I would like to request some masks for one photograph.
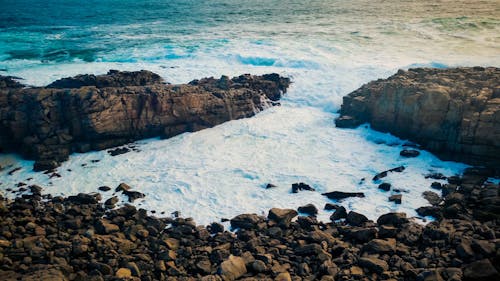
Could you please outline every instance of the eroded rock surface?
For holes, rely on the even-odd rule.
[[[474,164],[500,167],[500,68],[488,67],[490,68],[475,67],[471,68],[438,69],[420,68],[401,71],[386,79],[382,79],[368,83],[350,94],[344,97],[341,109],[341,115],[336,121],[337,127],[355,127],[367,121],[374,129],[391,133],[402,138],[409,139],[423,145],[423,147],[437,154],[444,159],[456,160]]]
[[[10,151],[21,152],[24,157],[37,160],[36,169],[41,170],[53,168],[60,162],[66,160],[71,152],[83,152],[103,149],[124,144],[139,139],[157,136],[170,137],[185,132],[194,131],[214,126],[229,120],[249,117],[266,108],[275,105],[290,83],[289,79],[273,74],[260,76],[244,75],[230,79],[224,76],[219,79],[209,78],[193,81],[188,84],[176,85],[166,84],[158,75],[148,71],[130,72],[112,71],[105,75],[83,75],[59,80],[43,88],[24,87],[9,77],[0,77],[0,151]]]

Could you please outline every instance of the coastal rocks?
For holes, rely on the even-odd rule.
[[[249,117],[270,106],[275,105],[290,83],[289,79],[273,74],[260,76],[244,75],[231,79],[224,77],[220,79],[206,78],[182,85],[172,85],[164,83],[158,75],[147,71],[133,72],[110,71],[107,75],[83,75],[59,80],[46,87],[38,88],[20,87],[7,78],[1,76],[0,99],[0,150],[18,152],[27,158],[36,160],[35,170],[51,170],[67,159],[70,153],[104,149],[121,145],[140,139],[157,136],[170,137],[186,132],[191,132],[214,126],[226,121]],[[109,152],[115,156],[124,151],[114,149]]]
[[[366,122],[370,123],[373,129],[385,132],[389,132],[399,137],[411,140],[422,145],[422,147],[435,153],[444,159],[454,160],[474,164],[483,165],[500,168],[500,93],[498,87],[498,81],[500,77],[500,69],[493,67],[486,68],[478,67],[466,68],[438,69],[422,68],[410,69],[406,71],[401,70],[396,74],[386,79],[381,79],[366,84],[357,90],[344,97],[339,117],[336,121],[337,127],[355,127]]]
[[[441,216],[424,226],[402,213],[390,213],[380,216],[374,223],[361,214],[350,212],[345,220],[321,222],[310,216],[297,216],[297,211],[290,209],[270,209],[268,218],[252,214],[238,215],[230,221],[234,232],[226,231],[220,223],[214,223],[207,227],[195,224],[192,219],[178,216],[162,218],[148,215],[146,210],[127,205],[111,210],[104,208],[97,194],[81,194],[68,198],[58,197],[41,199],[41,188],[33,187],[33,195],[27,194],[12,200],[3,199],[0,204],[5,210],[0,212],[0,276],[6,280],[27,280],[32,277],[50,276],[50,280],[118,280],[118,276],[130,280],[409,280],[495,280],[499,278],[497,266],[500,252],[498,214],[491,213],[498,205],[498,184],[478,180],[485,175],[484,170],[468,169],[463,175],[453,180],[458,186],[444,197],[439,205],[433,206]],[[454,218],[447,218],[446,208],[459,205]],[[329,209],[345,213],[345,208],[330,204]],[[130,186],[121,183],[120,190],[131,190]]]

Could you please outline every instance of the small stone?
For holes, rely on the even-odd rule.
[[[111,188],[107,186],[100,186],[98,189],[98,190],[106,192],[107,191],[111,190]]]
[[[121,268],[116,272],[115,276],[119,278],[128,278],[132,277],[132,274],[130,269],[126,268]]]
[[[116,189],[114,190],[117,192],[123,191],[127,191],[131,190],[131,187],[125,183],[120,183]]]
[[[391,188],[391,184],[389,183],[383,183],[379,185],[378,188],[379,189],[386,191],[389,191]]]
[[[277,187],[277,186],[271,183],[269,183],[266,185],[266,189],[269,189]]]
[[[416,157],[420,155],[420,152],[416,150],[410,149],[405,149],[400,152],[400,154],[401,156],[409,158],[413,158]]]
[[[396,204],[401,204],[402,202],[402,195],[400,194],[394,194],[396,195],[392,195],[389,197],[389,201],[392,202],[394,202]]]
[[[287,272],[283,272],[279,274],[278,274],[274,280],[277,281],[290,281],[292,280],[290,274]]]
[[[258,272],[256,273],[261,273],[267,271],[266,266],[264,262],[260,260],[256,260],[252,263],[252,267],[253,271]]]

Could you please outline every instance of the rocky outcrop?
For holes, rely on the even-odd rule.
[[[442,189],[450,192],[443,198],[444,203],[436,207],[436,220],[425,225],[415,223],[403,213],[385,213],[374,223],[362,215],[350,211],[345,221],[320,222],[311,216],[297,216],[297,211],[290,209],[271,209],[267,218],[254,214],[239,215],[230,221],[235,232],[224,231],[222,224],[214,223],[207,227],[195,224],[192,218],[161,218],[148,215],[148,211],[128,205],[110,210],[103,206],[100,194],[79,194],[66,198],[43,195],[40,187],[32,186],[14,200],[0,199],[0,280],[229,280],[403,280],[408,281],[431,280],[500,280],[500,236],[499,185],[486,181],[490,171],[482,169],[468,169],[462,177],[452,180]],[[129,190],[128,184],[120,184],[117,190]]]
[[[188,84],[178,85],[167,84],[157,75],[148,71],[130,72],[110,71],[106,76],[83,75],[59,80],[43,88],[24,87],[9,77],[0,77],[0,151],[10,151],[21,152],[23,156],[36,160],[35,169],[40,170],[51,169],[67,159],[70,153],[103,149],[124,144],[139,139],[157,136],[170,137],[185,132],[195,131],[217,125],[225,121],[248,117],[270,106],[275,105],[290,83],[289,79],[273,74],[260,76],[244,75],[230,79],[224,76],[219,79],[209,78],[193,81]]]
[[[491,166],[500,168],[500,69],[492,67],[488,68],[474,67],[472,68],[437,69],[420,68],[401,71],[387,79],[374,81],[364,85],[359,89],[344,97],[342,106],[340,111],[341,115],[336,121],[337,127],[355,127],[368,121],[374,129],[391,133],[397,136],[415,141],[444,159],[458,160],[468,163]]]

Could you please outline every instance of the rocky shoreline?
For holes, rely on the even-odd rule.
[[[219,79],[207,78],[180,85],[172,85],[165,83],[161,77],[149,71],[126,72],[112,70],[105,75],[81,75],[56,81],[45,87],[26,87],[10,77],[0,76],[0,152],[17,152],[29,159],[37,160],[33,169],[37,171],[54,169],[73,152],[86,152],[92,150],[100,150],[125,144],[140,139],[159,136],[166,138],[185,132],[195,131],[214,126],[230,120],[238,119],[252,116],[268,107],[276,105],[289,86],[290,80],[275,74],[268,74],[260,76],[244,75],[232,78],[223,76]]]
[[[401,138],[408,139],[415,142],[444,159],[492,167],[500,171],[500,68],[490,67],[463,67],[445,69],[417,68],[406,71],[401,70],[396,74],[386,79],[381,79],[367,83],[357,90],[344,97],[340,112],[341,116],[336,121],[337,127],[356,127],[363,123],[370,123],[373,129],[391,133]]]
[[[77,195],[64,198],[41,194],[43,190],[40,186],[30,186],[25,193],[13,200],[0,198],[0,274],[3,280],[254,280],[495,280],[500,279],[500,208],[499,185],[486,181],[492,170],[469,167],[462,176],[448,178],[448,184],[440,185],[442,195],[434,206],[420,208],[419,213],[435,216],[436,220],[424,226],[411,220],[403,213],[390,213],[380,216],[376,222],[368,220],[364,215],[346,211],[343,207],[328,203],[325,209],[333,210],[331,222],[318,222],[313,211],[310,216],[299,216],[295,209],[271,209],[267,217],[251,214],[242,214],[229,220],[234,232],[226,231],[221,223],[215,222],[208,226],[196,225],[192,218],[169,217],[158,218],[130,205],[112,209],[118,201],[110,199],[103,204],[99,193]],[[125,183],[115,188],[116,192],[132,191]],[[304,206],[301,212],[315,210],[310,206]],[[109,190],[103,186],[97,190]]]

